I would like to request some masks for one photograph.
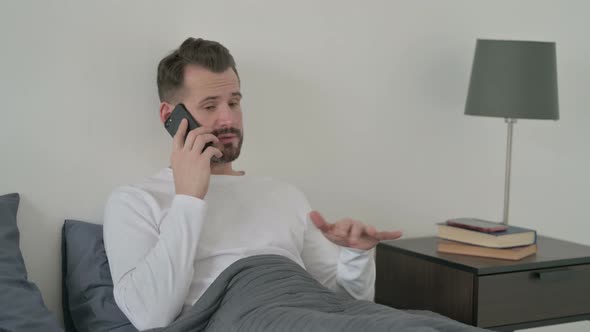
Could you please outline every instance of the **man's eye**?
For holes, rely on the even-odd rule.
[[[215,108],[215,106],[208,106],[204,108],[209,111],[213,111]]]

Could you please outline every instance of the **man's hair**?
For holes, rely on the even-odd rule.
[[[228,49],[221,44],[215,41],[205,40],[201,38],[196,39],[191,37],[185,40],[180,47],[161,60],[158,66],[157,77],[158,94],[161,102],[165,101],[170,103],[174,102],[183,86],[184,78],[184,71],[187,65],[197,65],[216,73],[222,73],[231,67],[235,73],[239,77],[234,60]]]

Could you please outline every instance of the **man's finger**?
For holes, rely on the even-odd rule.
[[[353,223],[351,219],[344,219],[339,221],[338,221],[334,224],[334,228],[332,232],[335,235],[342,238],[343,239],[348,239],[350,235],[350,231]]]
[[[400,238],[402,236],[402,232],[400,231],[386,231],[382,232],[377,232],[374,237],[380,241],[388,240],[392,240]]]
[[[374,226],[369,226],[371,225],[367,226],[366,226],[364,231],[365,231],[366,234],[371,237],[375,237],[377,232]]]
[[[214,156],[218,158],[221,158],[223,155],[223,153],[218,149],[212,146],[206,148],[202,155],[206,157],[207,159],[211,160],[213,157]]]
[[[185,151],[188,147],[191,151],[196,151],[200,154],[209,142],[210,143],[214,144],[219,142],[219,140],[216,136],[212,134],[205,133],[197,136],[194,139],[190,146],[188,146],[188,138],[185,147]],[[190,133],[189,136],[191,135]]]
[[[318,211],[313,211],[309,213],[310,220],[311,219],[315,226],[323,232],[327,232],[331,230],[333,226],[333,225],[328,223]]]
[[[357,221],[353,221],[350,232],[349,241],[350,245],[355,245],[359,242],[361,234],[366,226],[362,224],[363,223]]]
[[[182,119],[173,138],[173,146],[174,150],[178,151],[183,149],[184,145],[184,139],[188,125],[188,120],[184,119]]]

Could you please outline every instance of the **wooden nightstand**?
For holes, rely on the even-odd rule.
[[[417,238],[388,241],[379,244],[376,253],[376,292],[375,301],[399,309],[417,309],[433,311],[464,323],[498,331],[507,331],[590,319],[590,247],[547,237],[538,236],[538,252],[534,255],[519,261],[510,261],[450,254],[437,253],[436,248],[438,239],[434,237]]]

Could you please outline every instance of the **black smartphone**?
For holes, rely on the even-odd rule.
[[[185,141],[189,132],[194,129],[200,127],[200,125],[193,117],[187,109],[185,105],[179,102],[175,107],[170,116],[165,120],[164,126],[171,136],[174,137],[177,131],[179,126],[182,119],[188,119],[188,127],[184,139]],[[208,142],[203,149],[203,151],[208,147],[213,145],[213,142]]]

